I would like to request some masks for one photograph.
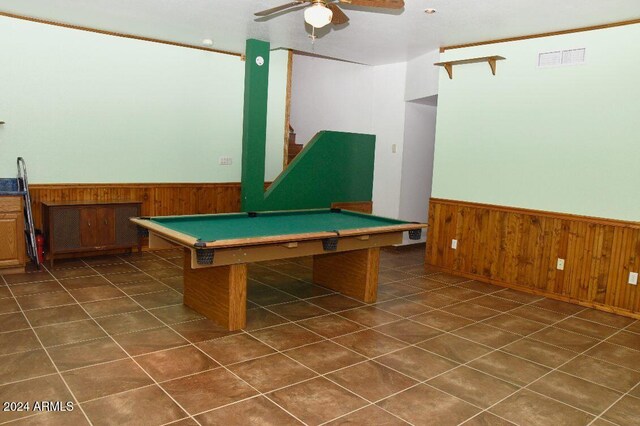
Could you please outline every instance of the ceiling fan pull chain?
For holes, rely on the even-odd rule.
[[[314,47],[316,38],[315,34],[315,30],[316,28],[312,26],[312,33],[309,37],[311,38],[312,47],[313,45]]]

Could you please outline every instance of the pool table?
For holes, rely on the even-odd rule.
[[[369,303],[376,301],[380,247],[401,243],[403,232],[408,231],[411,239],[419,239],[425,224],[407,222],[334,208],[308,210],[131,218],[143,235],[148,235],[151,250],[180,246],[184,247],[184,304],[231,330],[241,329],[246,325],[247,264],[253,262],[307,256],[313,256],[313,281],[317,284]]]

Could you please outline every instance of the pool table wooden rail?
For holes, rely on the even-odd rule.
[[[265,261],[345,252],[370,248],[378,248],[402,243],[402,232],[371,235],[363,235],[352,237],[339,237],[336,250],[328,251],[324,249],[322,239],[294,241],[284,243],[264,244],[216,249],[212,265],[202,265],[198,263],[196,249],[188,249],[191,260],[191,268],[196,269],[209,267]]]
[[[338,236],[338,244],[335,251],[325,251],[322,242],[323,238],[335,237],[336,233],[331,233],[318,239],[289,240],[285,242],[267,243],[216,248],[212,264],[206,265],[198,263],[196,248],[187,246],[181,243],[159,236],[152,231],[149,236],[149,248],[154,249],[168,249],[180,246],[185,247],[185,254],[190,260],[189,264],[192,269],[196,269],[219,266],[283,259],[357,250],[375,247],[384,247],[402,243],[402,231],[388,232],[381,234],[362,234],[354,236]]]
[[[160,224],[144,218],[130,218],[131,221],[155,234],[157,236],[174,243],[180,245],[190,248],[223,248],[253,245],[285,243],[294,241],[317,240],[321,240],[326,238],[359,236],[377,234],[382,234],[392,232],[401,232],[421,229],[426,228],[427,224],[400,224],[384,226],[308,233],[278,235],[208,241],[202,241],[199,239],[171,229]]]

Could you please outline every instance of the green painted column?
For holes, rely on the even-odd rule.
[[[246,50],[244,96],[242,158],[241,187],[241,211],[259,210],[264,198],[265,154],[266,138],[269,65],[270,44],[259,40],[249,39],[246,43]]]

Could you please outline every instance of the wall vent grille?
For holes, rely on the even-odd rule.
[[[539,53],[538,58],[538,67],[542,68],[584,64],[585,60],[586,48],[579,48],[577,49],[570,49]]]

